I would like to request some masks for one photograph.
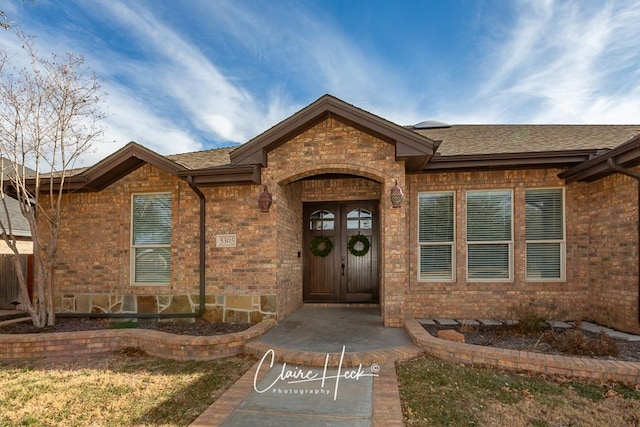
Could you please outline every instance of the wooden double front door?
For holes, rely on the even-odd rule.
[[[303,297],[305,302],[378,302],[379,295],[378,286],[378,231],[379,223],[378,218],[377,201],[305,203],[303,208],[304,244],[304,276]]]

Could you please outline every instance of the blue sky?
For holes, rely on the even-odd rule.
[[[88,65],[96,71],[108,95],[104,138],[84,163],[92,164],[133,140],[163,154],[193,151],[245,142],[327,93],[404,126],[432,118],[454,124],[477,123],[640,123],[640,1],[570,0],[427,0],[415,1],[349,0],[38,0],[30,1],[5,0],[1,7],[20,30],[37,36],[39,51],[84,53]],[[0,32],[0,48],[18,52],[19,44],[10,31]]]

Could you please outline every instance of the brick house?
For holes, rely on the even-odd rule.
[[[241,146],[164,157],[134,142],[69,179],[55,272],[58,312],[95,313],[198,314],[210,321],[258,322],[266,315],[282,319],[305,303],[377,304],[386,326],[402,326],[404,317],[512,318],[516,307],[531,304],[557,318],[590,320],[628,331],[638,332],[639,275],[638,182],[631,169],[640,163],[640,125],[450,125],[427,121],[411,127],[399,126],[326,94],[310,105]],[[397,197],[402,190],[405,199],[396,207]]]

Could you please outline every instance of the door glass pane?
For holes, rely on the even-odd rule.
[[[370,211],[363,209],[354,209],[347,213],[347,229],[353,230],[354,229],[359,229],[363,230],[372,228],[372,214]]]
[[[310,215],[310,220],[309,222],[310,226],[310,230],[333,230],[335,223],[335,215],[331,211],[325,210],[317,210]]]

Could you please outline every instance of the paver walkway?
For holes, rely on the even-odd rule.
[[[412,344],[403,328],[384,328],[378,308],[335,308],[303,307],[273,328],[258,341],[247,346],[252,354],[265,360],[256,364],[193,423],[194,427],[215,426],[233,427],[248,426],[404,426],[394,361],[420,354],[422,350]],[[313,379],[313,381],[291,382],[301,379]],[[268,368],[273,357],[273,368]]]
[[[277,363],[270,370],[266,361],[261,367],[258,362],[239,380],[190,425],[194,427],[217,426],[229,427],[259,426],[382,426],[399,427],[404,425],[394,363],[387,363],[375,368],[376,376],[371,372],[370,367],[363,367],[363,372],[369,376],[362,376],[358,379],[341,377],[337,381],[337,368],[327,368],[324,386],[321,380],[325,368],[286,365],[283,372],[283,364]],[[317,375],[317,381],[291,383],[292,379],[282,380],[277,378],[284,372],[302,372]],[[343,368],[341,375],[347,371],[353,374],[357,368]],[[256,389],[253,383],[257,374]]]

